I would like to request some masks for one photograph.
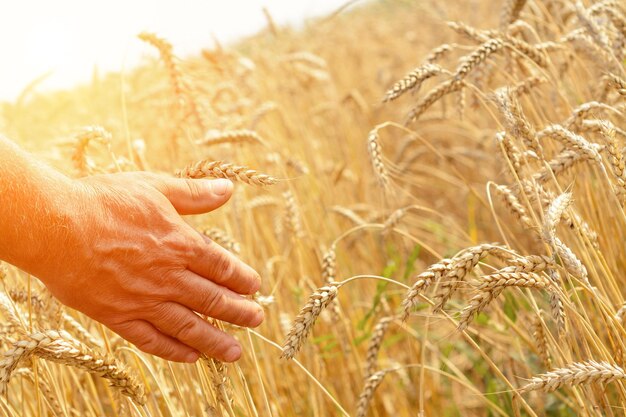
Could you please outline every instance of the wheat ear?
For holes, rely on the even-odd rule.
[[[549,372],[532,377],[530,382],[520,389],[520,393],[539,390],[545,392],[551,392],[564,386],[585,385],[593,383],[599,383],[606,384],[619,379],[626,379],[626,374],[622,368],[614,364],[603,361],[598,362],[592,360],[585,362],[579,362],[570,364],[562,368],[555,369]]]
[[[443,278],[443,280],[439,286],[434,298],[435,305],[433,311],[437,312],[442,310],[446,303],[460,286],[467,274],[471,272],[481,259],[489,255],[494,255],[503,259],[509,259],[513,257],[512,254],[496,244],[481,244],[467,249],[453,259],[448,271]]]
[[[4,358],[0,363],[0,394],[6,393],[7,385],[13,371],[21,361],[33,355],[51,361],[82,369],[90,373],[98,375],[110,381],[111,385],[140,405],[144,405],[146,401],[143,386],[128,371],[124,366],[111,357],[99,356],[64,331],[48,330],[31,334],[13,344],[13,348],[4,354]]]
[[[294,320],[283,347],[281,358],[288,359],[292,359],[299,350],[313,327],[317,318],[324,309],[337,295],[338,287],[333,285],[329,285],[320,288],[313,293]]]
[[[182,178],[225,178],[234,181],[240,181],[250,185],[265,186],[277,184],[278,179],[269,175],[263,174],[244,166],[238,166],[231,163],[227,163],[220,161],[201,160],[186,167],[179,171],[177,171],[175,175]]]
[[[441,261],[432,265],[425,271],[419,274],[416,278],[413,284],[407,293],[402,303],[402,311],[403,309],[402,319],[407,320],[411,310],[417,303],[420,295],[434,283],[440,281],[443,277],[447,275],[453,262],[451,259],[442,259]]]
[[[376,390],[383,380],[388,371],[384,370],[375,373],[367,378],[363,389],[358,399],[356,417],[366,417],[369,407],[372,398]]]

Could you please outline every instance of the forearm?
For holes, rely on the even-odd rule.
[[[0,137],[0,258],[24,270],[37,276],[45,266],[50,256],[59,256],[56,252],[62,245],[72,220],[73,212],[78,212],[71,204],[73,181],[60,173],[38,161],[6,138]]]

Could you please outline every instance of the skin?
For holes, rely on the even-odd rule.
[[[260,277],[253,269],[185,223],[180,215],[207,213],[227,203],[234,186],[229,180],[186,180],[142,172],[102,175],[73,180],[42,164],[8,140],[0,137],[0,258],[39,278],[61,302],[102,323],[143,351],[174,361],[195,362],[201,353],[226,362],[236,361],[241,355],[241,346],[232,336],[216,328],[200,317],[197,313],[245,327],[257,327],[264,318],[262,307],[244,296],[256,292],[260,286]]]

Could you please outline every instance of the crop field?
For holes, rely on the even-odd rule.
[[[254,298],[265,310],[265,322],[251,330],[207,318],[242,342],[242,360],[229,364],[204,356],[194,364],[172,363],[144,353],[101,324],[59,303],[37,279],[6,263],[0,265],[2,327],[0,370],[0,415],[73,417],[396,416],[620,416],[626,414],[626,60],[626,4],[622,1],[519,0],[454,2],[382,0],[358,3],[295,29],[277,26],[268,12],[266,30],[232,45],[219,44],[184,58],[160,33],[140,33],[147,59],[140,67],[110,74],[94,72],[91,82],[69,90],[40,93],[37,80],[15,101],[0,107],[0,132],[72,178],[142,170],[185,178],[230,178],[236,185],[231,202],[213,213],[184,217],[188,223],[256,269],[264,282]]]

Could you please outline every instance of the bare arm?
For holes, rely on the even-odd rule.
[[[181,214],[198,214],[214,210],[224,204],[232,194],[232,183],[226,180],[182,180],[145,173],[131,173],[104,175],[73,180],[44,165],[9,141],[0,136],[0,258],[41,279],[59,300],[101,322],[143,350],[170,360],[185,362],[196,361],[200,352],[224,361],[238,360],[242,349],[235,339],[204,321],[195,312],[243,326],[257,326],[263,319],[262,308],[240,295],[258,291],[260,279],[257,273],[221,247],[200,235],[181,219]]]

